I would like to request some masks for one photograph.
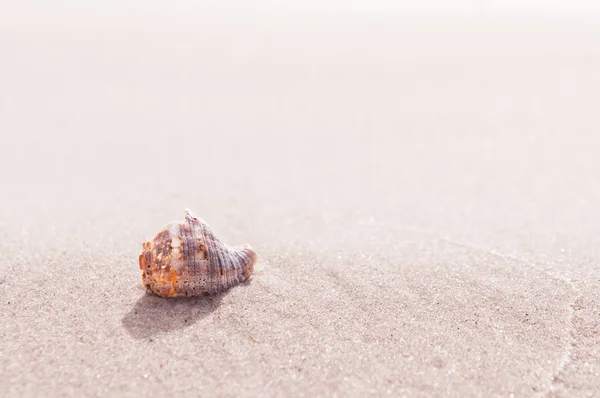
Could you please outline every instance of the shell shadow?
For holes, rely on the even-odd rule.
[[[219,307],[222,298],[227,292],[215,295],[187,298],[162,298],[150,293],[147,293],[139,299],[131,310],[122,318],[122,324],[129,334],[136,339],[148,339],[160,333],[167,333],[185,328],[192,325],[200,319],[208,315]]]

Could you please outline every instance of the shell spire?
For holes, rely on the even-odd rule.
[[[185,209],[185,221],[170,223],[151,240],[142,244],[143,250],[139,257],[139,265],[142,272],[143,283],[149,290],[158,295],[164,297],[198,296],[218,293],[251,278],[258,256],[248,244],[238,248],[228,246],[220,241],[205,222],[199,218],[189,209]]]

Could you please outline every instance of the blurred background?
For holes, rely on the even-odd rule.
[[[168,200],[174,212],[193,203],[229,203],[245,192],[244,204],[275,202],[263,208],[275,209],[293,201],[304,207],[303,212],[339,212],[345,206],[358,217],[374,217],[381,211],[385,218],[412,225],[442,228],[466,215],[483,214],[492,200],[502,204],[497,226],[522,223],[522,211],[531,214],[575,198],[556,196],[555,187],[540,182],[549,180],[566,184],[596,184],[595,148],[598,124],[595,115],[600,92],[598,2],[588,1],[301,1],[241,2],[34,1],[4,2],[0,5],[0,115],[0,132],[6,153],[1,157],[5,178],[24,199],[20,206],[40,206],[32,190],[81,193],[97,201],[117,188],[127,192],[121,199],[160,208]],[[212,195],[188,189],[188,177],[197,168]],[[528,203],[508,208],[525,189]],[[157,181],[169,182],[166,188],[157,190]],[[459,234],[468,234],[464,226],[456,225]],[[590,195],[579,195],[576,200],[585,201]],[[152,200],[140,193],[152,191]]]
[[[92,1],[82,2],[61,0],[50,3],[40,0],[34,1],[28,0],[3,4],[4,16],[13,17],[17,15],[29,18],[36,15],[43,19],[53,16],[62,15],[67,17],[85,14],[98,16],[131,13],[146,15],[158,13],[162,16],[169,15],[187,16],[229,14],[245,15],[286,14],[375,15],[439,14],[452,15],[462,14],[476,16],[511,14],[528,16],[555,15],[563,16],[570,15],[588,16],[599,11],[600,7],[595,0],[545,0],[453,0],[449,1],[437,0],[427,0],[416,2],[407,1],[379,0],[370,1],[360,0],[341,1],[337,0],[314,0],[298,1],[290,0],[218,1],[212,0],[200,2],[188,1],[169,2],[161,1]]]

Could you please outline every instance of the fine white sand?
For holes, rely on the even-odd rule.
[[[206,20],[141,24],[106,17],[102,23],[0,25],[0,395],[7,397],[74,396],[474,396],[600,396],[600,27],[592,24],[501,22],[489,23],[415,23],[391,19],[331,19],[316,17],[266,21]],[[142,243],[169,222],[182,219],[185,207],[195,210],[228,244],[250,243],[261,256],[253,281],[217,297],[180,300],[163,299],[144,294],[137,259]]]

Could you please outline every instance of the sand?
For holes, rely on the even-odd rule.
[[[313,18],[262,23],[216,22],[139,24],[99,23],[29,25],[16,23],[0,26],[0,174],[0,395],[6,397],[79,396],[457,396],[600,396],[600,72],[600,28],[592,24],[538,23],[412,23],[407,21]],[[193,209],[229,244],[251,243],[261,257],[252,281],[216,297],[168,300],[145,294],[137,260],[142,243],[169,222],[182,219],[185,207]]]

